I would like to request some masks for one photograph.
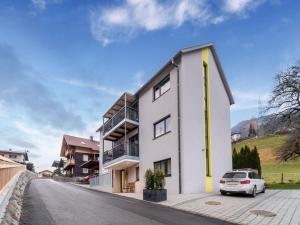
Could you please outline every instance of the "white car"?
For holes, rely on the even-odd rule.
[[[227,172],[220,181],[220,191],[222,195],[226,195],[228,193],[239,193],[248,194],[252,196],[253,197],[255,197],[257,193],[264,193],[265,191],[265,182],[258,174],[258,173],[252,170],[232,170],[234,171]]]

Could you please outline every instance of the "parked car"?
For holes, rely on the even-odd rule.
[[[234,194],[235,193],[241,193],[250,195],[253,197],[255,197],[257,193],[264,193],[265,191],[265,182],[258,174],[258,173],[252,170],[232,170],[234,171],[227,172],[220,181],[220,191],[222,195],[226,195],[228,193]]]

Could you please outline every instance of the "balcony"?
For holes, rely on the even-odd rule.
[[[103,138],[107,140],[114,141],[115,141],[122,137],[126,134],[135,129],[139,125],[138,120],[138,114],[137,110],[128,106],[124,107],[118,112],[110,119],[106,121],[103,127],[103,131],[104,133]]]
[[[120,144],[116,146],[110,150],[104,152],[103,155],[103,164],[105,169],[115,169],[119,170],[127,168],[139,163],[139,151],[138,144],[134,144],[132,143],[127,146],[128,147],[127,151],[124,144]]]
[[[73,159],[69,159],[65,162],[64,166],[64,170],[66,170],[72,166],[76,165],[75,164],[75,160]]]
[[[67,149],[65,152],[65,157],[66,157],[72,154],[72,150],[71,149]]]

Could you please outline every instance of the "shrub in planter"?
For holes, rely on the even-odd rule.
[[[165,178],[163,173],[159,169],[154,175],[151,169],[148,169],[145,174],[145,188],[143,191],[143,198],[144,200],[158,202],[163,201],[167,199],[167,190],[165,189],[163,189],[165,184]]]

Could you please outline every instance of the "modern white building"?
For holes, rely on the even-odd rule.
[[[160,169],[164,172],[166,179],[166,188],[169,193],[194,193],[218,191],[220,178],[224,173],[232,168],[230,118],[230,107],[234,102],[232,95],[213,44],[206,44],[181,50],[175,55],[146,83],[134,94],[124,93],[107,111],[103,116],[103,124],[98,130],[100,134],[100,183],[110,187],[112,192],[120,192],[129,191],[142,192],[144,185],[144,172],[149,168],[153,170]],[[101,176],[110,177],[111,183],[101,183]]]

